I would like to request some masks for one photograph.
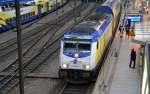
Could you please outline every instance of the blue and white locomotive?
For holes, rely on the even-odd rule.
[[[99,70],[100,66],[102,62],[100,62],[102,59],[105,53],[107,47],[111,44],[113,36],[114,36],[119,20],[121,8],[119,0],[108,0],[101,6],[97,7],[96,12],[96,13],[72,28],[70,31],[65,34],[61,40],[60,59],[59,58],[60,67],[59,72],[59,76],[62,78],[74,80],[91,80],[96,77],[97,77]]]

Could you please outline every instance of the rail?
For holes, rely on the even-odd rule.
[[[143,50],[142,58],[143,56],[143,63],[142,61],[143,65],[142,73],[142,77],[141,81],[142,79],[141,93],[139,94],[150,94],[150,42],[146,42],[145,45],[142,45],[143,49],[142,52]]]
[[[56,47],[57,46],[59,46],[57,45],[61,43],[58,43],[60,38],[61,37],[63,33],[61,33],[59,37],[58,35],[59,38],[56,38],[56,36],[54,40],[54,37],[49,39],[49,40],[46,41],[50,43],[45,43],[44,47],[45,47],[44,49],[35,56],[36,57],[32,59],[27,61],[27,63],[24,63],[24,74],[26,78],[27,74],[33,71],[39,66],[46,60],[46,57],[50,57],[50,56],[46,54],[50,54],[52,52],[51,56],[54,52],[55,54],[55,51],[50,50],[52,46],[53,45],[56,50],[56,51],[60,48]],[[16,85],[18,84],[18,79],[16,79],[18,67],[16,66],[13,70],[12,68],[10,72],[9,70],[10,73],[2,78],[0,79],[2,82],[0,84],[1,88],[0,86],[0,94],[5,94]],[[69,20],[70,17],[68,17],[63,21],[58,24],[60,25],[56,27],[58,28],[54,28],[56,29],[52,31],[54,32],[55,31],[59,31],[57,30],[60,28],[58,27],[64,25],[65,22]],[[82,5],[82,8],[80,7],[79,6],[80,10],[81,10],[85,8],[86,7]],[[48,50],[49,48],[49,52]],[[55,44],[55,47],[54,45]],[[38,58],[39,57],[41,58]]]

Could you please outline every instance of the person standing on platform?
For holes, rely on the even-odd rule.
[[[132,68],[135,68],[136,60],[136,50],[135,52],[134,47],[131,51],[130,56],[130,62],[129,67]],[[133,67],[132,66],[132,61],[133,63]]]

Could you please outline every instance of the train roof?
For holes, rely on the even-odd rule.
[[[106,2],[102,5],[97,7],[96,9],[96,13],[100,13],[98,14],[105,13],[112,14],[113,16],[113,9],[112,9],[114,5],[118,2],[120,1],[118,0],[109,0],[105,1]]]
[[[99,14],[103,14],[107,13],[113,15],[113,11],[111,7],[107,6],[100,6],[96,8],[96,13]]]
[[[106,19],[108,19],[106,18],[110,16],[107,14],[95,14],[93,15],[92,15],[85,20],[87,20],[98,21],[96,22],[102,21]]]
[[[0,3],[0,12],[5,12],[8,11],[6,12],[11,11],[15,10],[15,0],[1,0]],[[20,0],[20,8],[29,7],[34,5],[34,4],[33,0]]]
[[[9,4],[15,4],[15,0],[0,0],[0,5]],[[31,1],[35,1],[33,0],[19,0],[21,4],[22,3],[25,3]]]
[[[106,30],[106,28],[109,23],[111,19],[112,21],[112,17],[111,15],[101,14],[97,14],[93,15],[89,17],[85,20],[74,27],[68,32],[64,35],[64,39],[66,36],[67,38],[70,37],[70,38],[72,37],[76,37],[80,39],[84,39],[83,38],[87,39],[91,39],[93,40],[91,41],[96,41],[95,38],[98,38],[103,32],[105,28]],[[94,38],[94,40],[93,39]]]
[[[111,7],[113,6],[113,4],[118,0],[108,0],[102,5],[107,5]]]

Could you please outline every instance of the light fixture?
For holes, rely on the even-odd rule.
[[[91,68],[89,67],[91,66],[87,65],[85,66],[86,70],[89,70]]]
[[[63,64],[63,66],[62,64],[63,68],[67,68],[67,64]]]
[[[79,54],[78,56],[78,53],[75,53],[75,58],[78,58]]]

